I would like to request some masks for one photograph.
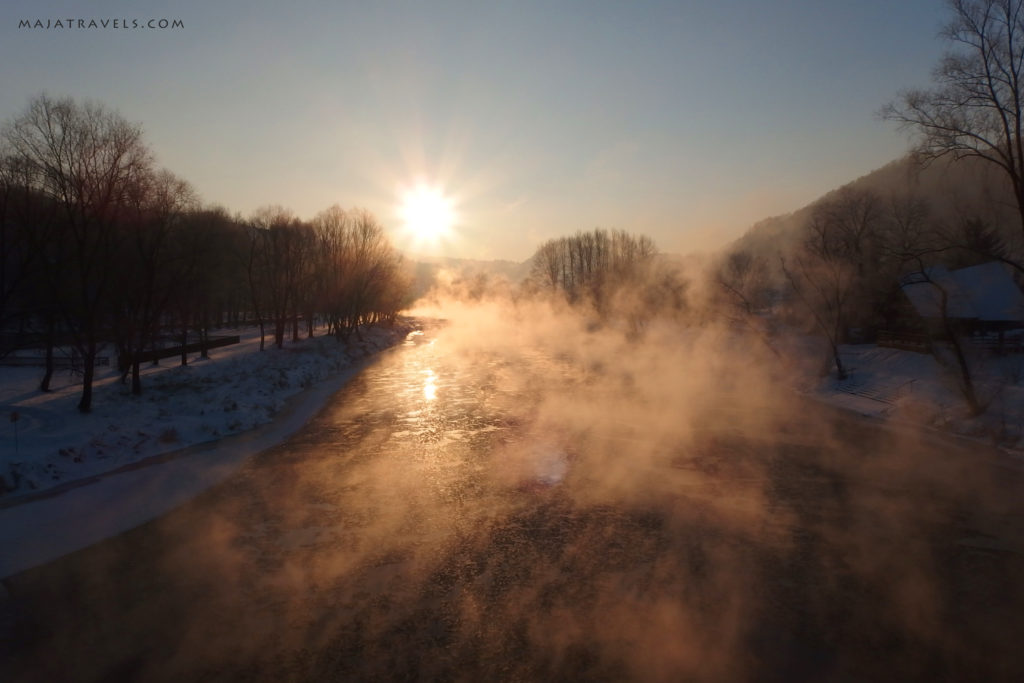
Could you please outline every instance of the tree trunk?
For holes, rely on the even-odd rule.
[[[978,398],[969,364],[960,339],[947,318],[944,315],[945,328],[954,352],[961,381],[961,389],[968,406],[970,415],[974,417],[982,414],[986,410]]]
[[[201,326],[198,333],[201,346],[201,358],[208,359],[208,350],[207,346],[208,338],[208,329],[209,325],[208,321],[208,317],[206,313],[204,313],[202,319]]]
[[[83,413],[87,413],[91,412],[91,407],[96,354],[96,344],[95,340],[89,340],[87,347],[86,352],[83,358],[83,388],[82,393],[78,407],[79,412]]]
[[[52,314],[48,314],[45,353],[45,370],[44,375],[40,383],[40,391],[47,392],[50,390],[50,385],[54,371],[54,365],[55,327],[55,320]]]
[[[940,310],[944,332],[952,347],[960,378],[960,387],[968,406],[971,417],[981,415],[985,410],[978,398],[969,364],[955,326],[948,313],[948,293],[945,288],[934,282],[932,284],[938,288],[940,293]]]
[[[1013,183],[1015,191],[1017,204],[1018,212],[1022,234],[1024,234],[1024,181],[1015,181]]]
[[[832,352],[834,364],[835,364],[837,380],[841,381],[846,379],[848,375],[842,363],[839,349],[836,344],[832,344]]]
[[[131,391],[133,395],[142,395],[140,368],[140,363],[137,359],[133,359],[131,367],[132,377],[132,387]]]
[[[831,347],[836,370],[836,374],[837,380],[842,381],[848,378],[848,374],[842,362],[839,346],[843,338],[841,320],[837,317],[835,329],[830,342]]]

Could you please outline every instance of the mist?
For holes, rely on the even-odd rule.
[[[3,93],[26,104],[0,123],[0,362],[5,360],[0,508],[25,505],[2,526],[50,558],[97,530],[136,524],[134,499],[172,500],[125,472],[177,462],[197,466],[149,470],[201,493],[141,527],[0,580],[0,671],[4,681],[721,681],[1024,680],[1024,462],[1024,0],[947,1],[944,21],[923,3],[821,3],[812,13],[794,3],[606,3],[581,14],[545,4],[510,11],[432,3],[394,15],[383,5],[225,16],[195,5],[178,16],[81,19],[11,16],[8,64],[32,63]],[[744,221],[785,206],[712,256],[678,256],[661,251],[719,246]],[[863,125],[873,107],[910,145]],[[331,387],[340,387],[312,420],[289,432]],[[829,192],[826,187],[900,155],[905,157]],[[519,257],[536,247],[528,261],[467,261],[455,255]],[[81,500],[117,498],[76,517]],[[116,72],[90,94],[89,78]],[[104,32],[118,32],[117,63]],[[28,92],[42,85],[82,96]],[[52,28],[74,39],[37,40]]]
[[[813,403],[792,390],[799,362],[730,323],[708,321],[697,276],[689,274],[685,312],[643,317],[641,325],[554,297],[468,296],[450,281],[415,312],[424,327],[348,385],[306,429],[285,444],[256,456],[240,474],[166,517],[130,533],[8,580],[21,614],[23,653],[13,661],[24,678],[179,680],[570,680],[1008,679],[1022,673],[1014,654],[1022,622],[1019,475],[993,466],[983,454],[913,429],[889,429]],[[623,293],[613,310],[631,307]]]

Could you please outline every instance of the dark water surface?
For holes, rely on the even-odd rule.
[[[997,464],[984,450],[942,446],[914,436],[895,436],[864,423],[790,398],[784,389],[768,401],[744,397],[743,385],[695,393],[684,407],[646,390],[634,376],[557,351],[467,352],[430,328],[385,355],[340,392],[319,417],[288,442],[256,457],[236,476],[159,521],[8,580],[18,619],[3,665],[12,680],[475,680],[1024,680],[1024,529],[1020,474]]]

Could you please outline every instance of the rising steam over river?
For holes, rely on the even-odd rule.
[[[130,533],[8,580],[19,621],[4,666],[24,680],[791,680],[1010,680],[1024,673],[1018,649],[1024,629],[1024,517],[1019,500],[1021,477],[981,450],[938,445],[923,435],[888,432],[796,399],[777,359],[728,336],[653,329],[640,341],[551,311],[478,308],[416,333],[349,384],[309,426],[288,442],[254,458],[240,474],[175,512]]]

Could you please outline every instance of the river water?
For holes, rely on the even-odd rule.
[[[738,368],[687,343],[644,345],[595,332],[489,339],[490,327],[429,325],[360,374],[308,426],[288,442],[255,457],[239,474],[161,520],[8,581],[19,610],[19,625],[5,666],[24,680],[928,680],[1013,679],[1023,672],[1016,650],[1024,627],[1024,521],[1017,495],[1021,477],[976,452],[886,431],[798,400],[756,368]]]

